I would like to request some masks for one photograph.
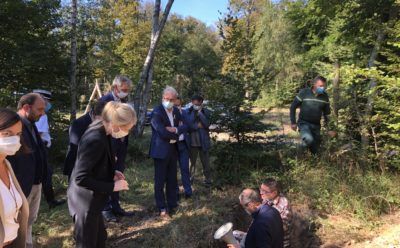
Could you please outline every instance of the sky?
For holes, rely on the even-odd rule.
[[[173,4],[171,9],[171,13],[175,13],[180,15],[184,17],[191,16],[202,21],[210,26],[215,24],[220,16],[219,11],[225,14],[228,4],[228,0],[175,0]],[[166,2],[165,0],[161,3]]]

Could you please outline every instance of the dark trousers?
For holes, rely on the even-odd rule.
[[[191,179],[193,180],[195,175],[196,165],[196,161],[199,154],[200,156],[200,160],[202,164],[204,177],[205,177],[205,182],[210,184],[211,180],[211,175],[209,157],[209,152],[207,151],[203,151],[201,147],[191,147],[190,152],[190,164],[191,162],[190,169]]]
[[[321,137],[320,132],[321,127],[320,125],[316,125],[308,122],[303,121],[299,121],[298,125],[303,146],[307,147],[311,152],[311,153],[315,154],[318,152],[321,141]]]
[[[75,214],[73,218],[74,224],[74,238],[76,242],[76,248],[104,248],[106,243],[107,235],[106,229],[104,223],[101,213],[86,213],[84,214]]]
[[[182,183],[184,188],[185,194],[190,196],[192,195],[192,191],[190,179],[189,164],[189,151],[187,145],[185,141],[181,141],[179,142],[178,143],[178,150],[179,164],[179,168],[180,170]],[[179,193],[179,188],[177,183],[177,193]]]
[[[155,173],[154,179],[155,183],[154,184],[155,198],[157,207],[160,211],[168,209],[170,210],[177,207],[177,196],[176,192],[177,182],[177,144],[170,144],[167,158],[163,159],[154,159]],[[165,193],[164,192],[164,187],[166,188]],[[167,205],[165,204],[167,200]]]

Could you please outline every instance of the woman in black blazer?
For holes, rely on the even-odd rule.
[[[83,248],[100,248],[105,247],[105,242],[107,235],[101,212],[105,205],[111,193],[124,190],[128,190],[128,184],[124,176],[121,172],[115,170],[115,156],[111,148],[111,137],[117,138],[121,138],[128,135],[130,130],[136,123],[136,114],[132,107],[127,104],[115,102],[109,102],[105,107],[102,114],[102,120],[94,122],[84,134],[78,146],[77,160],[71,176],[71,180],[68,190],[68,206],[75,225],[74,232],[74,236],[76,243],[76,247]]]

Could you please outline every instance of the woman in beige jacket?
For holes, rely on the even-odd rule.
[[[5,247],[22,248],[26,248],[26,238],[29,209],[28,203],[15,176],[12,167],[5,157],[13,155],[21,148],[20,136],[22,131],[22,124],[19,115],[13,111],[5,108],[0,108],[0,248]]]

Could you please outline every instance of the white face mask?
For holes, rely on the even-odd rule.
[[[128,93],[121,91],[116,95],[121,99],[122,99],[128,96]]]
[[[9,137],[0,137],[0,154],[5,154],[3,155],[11,156],[15,154],[20,148],[21,146],[20,140],[20,136],[11,136]]]
[[[119,128],[119,131],[117,132],[116,133],[113,129],[112,132],[112,137],[116,139],[119,139],[124,137],[128,135],[130,133],[125,131],[124,131]]]
[[[165,99],[162,103],[164,107],[165,108],[169,110],[173,108],[174,105],[173,102],[169,101],[165,101]]]

